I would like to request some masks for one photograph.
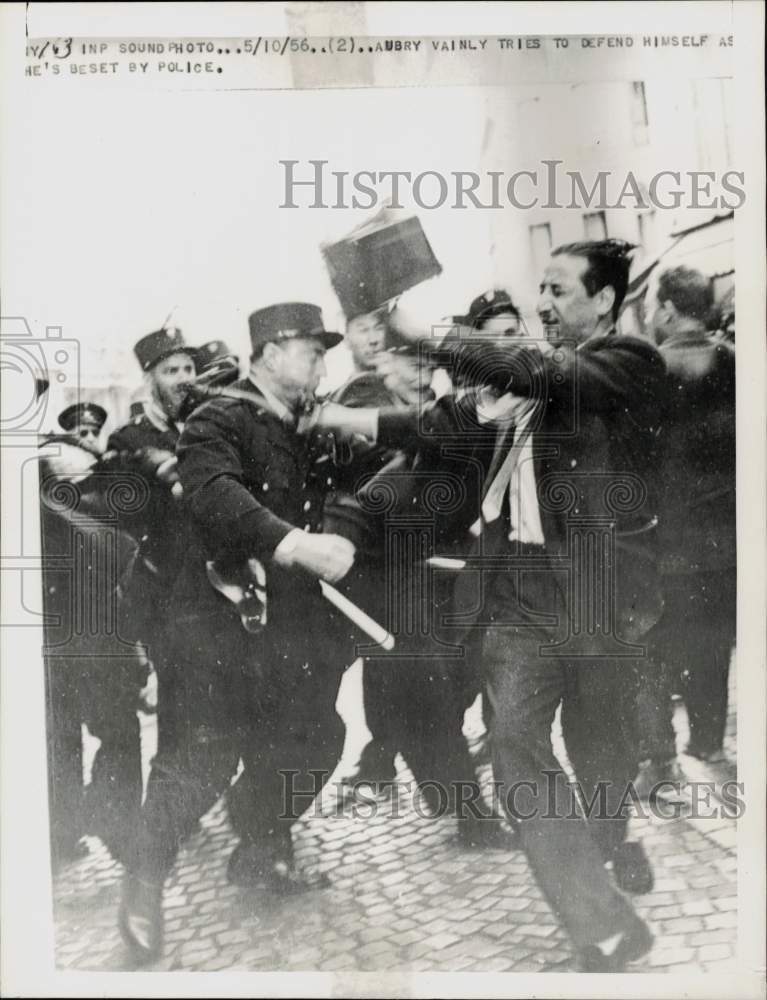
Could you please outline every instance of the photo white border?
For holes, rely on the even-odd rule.
[[[747,206],[736,214],[739,600],[738,631],[738,777],[746,786],[747,810],[738,827],[739,974],[689,978],[641,973],[602,977],[567,974],[393,974],[388,989],[386,974],[272,973],[65,973],[54,970],[46,801],[43,684],[39,632],[27,629],[16,635],[2,629],[2,841],[2,993],[7,996],[410,996],[663,997],[667,996],[749,998],[764,995],[765,884],[765,629],[765,335],[764,118],[761,113],[764,76],[764,6],[755,0],[737,0],[733,3],[398,3],[369,2],[366,11],[369,34],[390,35],[606,34],[723,32],[736,34],[736,164],[747,176]],[[32,37],[224,37],[285,34],[285,19],[280,5],[255,3],[4,4],[0,10],[0,72],[2,76],[2,197],[11,197],[24,166],[14,155],[14,131],[23,127],[24,33]],[[15,483],[3,477],[3,529],[12,524],[18,499]],[[13,250],[14,233],[0,231],[0,264]],[[347,4],[322,4],[337,26]],[[12,309],[13,289],[5,287],[4,304]],[[311,12],[313,32],[320,34],[317,11]]]

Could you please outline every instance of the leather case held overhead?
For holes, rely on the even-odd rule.
[[[376,310],[418,284],[441,273],[442,268],[435,256],[417,217],[398,219],[390,210],[384,209],[369,222],[357,228],[336,243],[322,245],[321,249],[332,284],[347,318]]]

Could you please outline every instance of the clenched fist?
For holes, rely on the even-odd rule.
[[[299,566],[313,575],[330,583],[334,583],[342,579],[352,567],[355,555],[355,545],[341,536],[333,534],[313,534],[295,529],[275,548],[274,559],[278,564],[286,567]]]

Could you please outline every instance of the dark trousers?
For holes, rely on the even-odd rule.
[[[629,903],[614,887],[604,865],[624,838],[627,820],[620,815],[620,802],[638,767],[634,722],[637,666],[635,661],[601,658],[569,660],[545,654],[541,647],[563,638],[567,630],[567,610],[559,573],[549,570],[522,573],[521,582],[511,570],[488,574],[479,627],[469,634],[468,649],[481,662],[495,778],[501,799],[518,828],[521,840],[542,890],[578,947],[601,941],[625,928],[632,911]],[[588,820],[581,814],[552,748],[551,732],[556,710],[561,703],[565,748],[586,802],[595,803]],[[535,612],[557,615],[557,624],[545,624]]]
[[[142,783],[139,721],[136,714],[136,697],[147,672],[138,657],[94,657],[49,657],[47,663],[49,786],[52,844],[55,857],[66,858],[81,835],[89,834],[99,836],[115,859],[123,860],[127,834],[135,823],[141,803]],[[101,744],[94,757],[89,787],[83,787],[82,723]]]
[[[334,708],[343,664],[308,624],[310,615],[290,633],[276,628],[261,637],[252,637],[242,629],[239,618],[223,613],[214,617],[181,619],[175,627],[164,669],[172,684],[165,684],[165,693],[173,691],[173,702],[165,706],[163,718],[170,714],[170,737],[163,740],[151,772],[130,868],[138,875],[154,882],[163,881],[173,864],[180,841],[229,786],[242,758],[245,784],[241,789],[241,808],[236,825],[238,834],[283,857],[291,851],[291,825],[308,807],[336,765],[343,749],[344,727]]]
[[[391,780],[391,774],[384,771],[398,751],[402,754],[418,784],[433,786],[431,797],[441,809],[451,808],[457,783],[475,781],[475,768],[462,731],[465,712],[478,693],[478,682],[468,685],[466,676],[468,668],[465,661],[424,660],[387,661],[381,657],[365,660],[363,675],[363,697],[367,724],[372,736],[371,744],[364,751],[360,777],[369,780]],[[381,776],[369,773],[366,761],[382,769]]]
[[[366,722],[373,739],[363,753],[360,778],[371,779],[391,779],[391,760],[397,752],[401,753],[418,783],[438,784],[448,796],[437,808],[443,807],[446,800],[451,809],[455,783],[475,781],[475,770],[462,730],[466,710],[471,706],[480,690],[480,678],[475,664],[457,656],[446,656],[445,651],[457,640],[442,623],[443,614],[450,608],[454,579],[450,573],[432,573],[417,602],[410,602],[407,609],[400,608],[399,622],[409,621],[409,632],[393,630],[397,644],[394,657],[370,656],[365,659],[363,671],[363,700]],[[380,775],[368,772],[377,767],[383,771]],[[408,589],[402,585],[400,593],[405,595]],[[461,650],[456,646],[451,651],[456,654]],[[378,607],[386,607],[385,601],[381,600]]]
[[[727,716],[729,663],[736,632],[736,569],[715,572],[668,575],[663,579],[665,606],[663,617],[647,638],[652,655],[640,692],[639,722],[642,735],[643,756],[658,761],[672,759],[676,753],[672,716],[671,695],[682,695],[688,714],[691,744],[702,753],[714,753],[722,748]]]

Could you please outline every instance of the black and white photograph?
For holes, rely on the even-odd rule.
[[[765,446],[764,4],[735,3],[349,3],[4,4],[0,111],[2,456],[2,989],[7,996],[764,997]]]

